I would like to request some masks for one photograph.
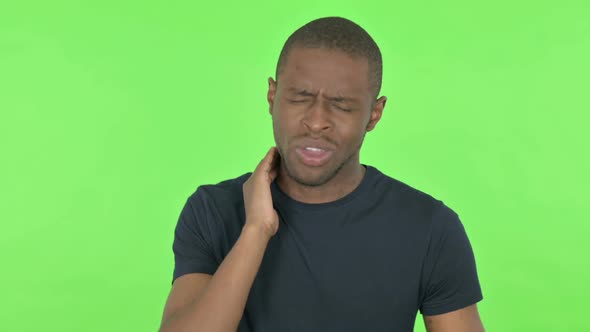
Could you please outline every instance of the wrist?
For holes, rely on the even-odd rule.
[[[273,235],[269,229],[263,225],[253,224],[246,222],[242,229],[242,234],[246,234],[246,236],[251,236],[260,239],[260,240],[269,241],[270,239]]]

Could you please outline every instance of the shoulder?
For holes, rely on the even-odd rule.
[[[431,239],[435,238],[442,239],[446,237],[448,233],[460,234],[465,232],[463,225],[457,213],[442,199],[413,186],[405,182],[383,173],[375,168],[374,187],[375,199],[381,200],[380,204],[387,210],[389,215],[395,216],[396,220],[400,221],[412,229],[416,229],[422,234],[427,234],[427,237]]]
[[[387,199],[387,205],[405,215],[415,217],[419,216],[428,220],[436,218],[441,213],[445,213],[453,212],[442,200],[418,188],[392,176],[388,175],[373,167],[374,177],[374,192],[379,194]]]
[[[233,204],[242,202],[243,198],[242,195],[242,187],[244,183],[250,176],[252,172],[249,172],[236,177],[224,180],[214,184],[202,184],[197,187],[193,193],[189,196],[188,200],[193,204],[199,205],[205,202],[210,203],[214,203]]]

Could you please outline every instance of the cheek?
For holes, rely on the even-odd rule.
[[[273,114],[272,118],[273,130],[274,135],[276,143],[282,145],[288,144],[289,136],[290,138],[292,130],[289,126],[293,126],[293,121],[285,116],[286,112],[282,111],[277,108]]]
[[[274,128],[282,134],[287,134],[292,128],[296,126],[297,120],[292,116],[293,112],[291,112],[287,109],[277,109],[273,118],[273,124]]]
[[[363,141],[366,130],[366,126],[362,123],[357,123],[353,126],[346,127],[347,129],[340,132],[342,138],[346,141],[348,146],[352,149],[356,149],[358,145]]]

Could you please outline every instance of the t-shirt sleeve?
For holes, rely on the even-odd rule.
[[[441,202],[434,212],[431,226],[430,239],[424,264],[421,283],[424,291],[419,309],[422,315],[437,315],[457,310],[478,302],[482,300],[483,296],[479,281],[473,250],[463,225],[456,213]]]
[[[200,188],[188,198],[181,212],[176,225],[174,233],[173,249],[174,257],[174,267],[172,283],[177,278],[185,274],[192,273],[201,273],[214,274],[218,266],[213,254],[211,230],[208,226],[206,202],[205,192]]]

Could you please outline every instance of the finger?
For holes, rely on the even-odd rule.
[[[271,182],[275,180],[278,174],[278,170],[275,168],[274,168],[267,174],[269,174],[270,180]]]
[[[258,166],[257,165],[256,171],[263,172],[269,172],[273,167],[272,168],[274,159],[275,160],[277,153],[276,154],[276,149],[275,147],[271,147],[265,156],[261,161]]]
[[[274,181],[275,179],[278,175],[279,170],[279,166],[281,158],[280,154],[276,148],[276,150],[272,160],[268,174],[270,179],[270,182]]]

